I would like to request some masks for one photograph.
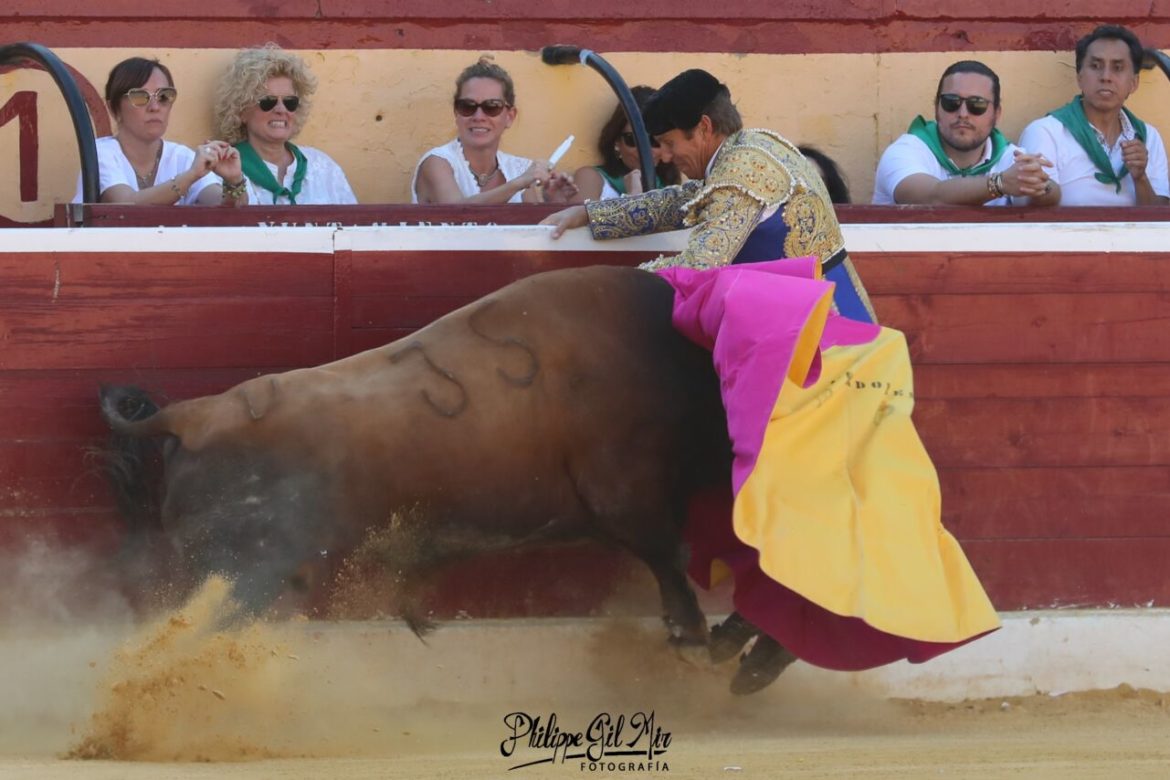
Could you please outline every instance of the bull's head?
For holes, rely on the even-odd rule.
[[[111,476],[123,514],[128,518],[129,541],[134,550],[148,549],[134,542],[140,531],[149,530],[163,535],[176,563],[163,576],[184,594],[210,574],[222,574],[235,582],[234,600],[254,615],[265,610],[283,593],[302,584],[305,569],[323,568],[323,557],[331,545],[325,479],[279,448],[254,446],[245,436],[218,435],[212,442],[192,431],[205,432],[210,421],[199,418],[216,412],[216,406],[199,401],[178,403],[160,411],[139,389],[104,386],[101,397],[103,415],[115,433],[113,446],[127,454],[117,459],[119,467]],[[154,518],[147,520],[150,475],[142,454],[142,442],[148,440],[162,443],[165,490]],[[199,441],[200,447],[189,447],[187,439]]]

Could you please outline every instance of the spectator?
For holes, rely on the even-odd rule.
[[[546,161],[535,161],[501,152],[499,148],[503,134],[515,121],[517,114],[514,85],[508,73],[488,57],[481,57],[478,62],[464,69],[457,78],[453,105],[457,134],[456,138],[425,153],[416,168],[411,185],[413,203],[448,203],[493,204],[528,202],[565,202],[577,193],[571,178],[550,169]]]
[[[1032,201],[1038,205],[1108,206],[1167,204],[1170,191],[1165,147],[1157,129],[1137,118],[1124,104],[1137,87],[1144,51],[1135,33],[1123,27],[1104,24],[1078,41],[1075,52],[1075,64],[1080,94],[1065,105],[1028,125],[1021,136],[1023,146],[1053,161],[1054,194],[1050,199]]]
[[[834,204],[851,204],[851,196],[847,185],[835,161],[826,154],[815,147],[807,145],[801,145],[797,148],[805,157],[814,162],[827,189],[830,201]]]
[[[633,130],[623,107],[619,104],[601,131],[597,146],[603,161],[601,165],[581,167],[573,175],[573,179],[578,188],[578,193],[572,202],[583,203],[587,200],[602,200],[628,194],[639,194],[643,191],[640,167],[640,159],[633,134]],[[655,188],[680,183],[680,174],[673,164],[660,162],[660,148],[656,139],[650,139],[656,167],[656,177]],[[641,85],[630,88],[639,108],[643,107],[654,91],[650,86]]]
[[[110,72],[105,88],[106,103],[117,124],[117,133],[97,139],[100,202],[158,205],[217,205],[234,206],[246,200],[238,152],[223,141],[207,141],[196,150],[164,139],[168,127],[170,114],[178,93],[169,69],[157,60],[134,57],[117,64]],[[80,175],[73,202],[80,203],[83,197]]]
[[[311,147],[294,145],[291,141],[306,125],[317,82],[303,59],[272,44],[240,51],[220,83],[216,98],[215,114],[219,133],[239,150],[251,203],[265,205],[356,204],[357,199],[341,167],[324,152]]]
[[[954,63],[944,71],[938,85],[935,100],[935,121],[927,122],[918,115],[907,131],[885,150],[880,159],[875,178],[874,204],[987,205],[1011,205],[1012,199],[1026,196],[1043,197],[1051,188],[1044,168],[1049,162],[1042,155],[1030,154],[1010,143],[996,127],[1002,112],[999,77],[990,68],[978,61],[966,60]]]

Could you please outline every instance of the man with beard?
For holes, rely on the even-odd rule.
[[[1021,136],[1021,143],[1053,160],[1054,199],[1032,201],[1037,204],[1117,206],[1166,204],[1170,199],[1167,154],[1157,129],[1141,121],[1123,104],[1136,89],[1144,51],[1135,33],[1123,27],[1104,24],[1078,41],[1075,52],[1076,80],[1082,93],[1062,107],[1031,123]]]
[[[1051,164],[1041,155],[1028,153],[1008,141],[996,127],[1002,112],[999,77],[988,67],[979,61],[965,60],[954,63],[943,72],[936,94],[934,123],[917,116],[907,131],[885,150],[878,165],[872,203],[882,205],[905,204],[947,205],[1012,205],[1013,199],[1030,198],[1034,205],[1053,205],[1058,198],[1044,168]]]

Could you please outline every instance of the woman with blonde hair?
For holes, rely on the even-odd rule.
[[[270,43],[263,47],[239,51],[221,82],[217,93],[215,114],[219,134],[239,151],[251,203],[263,205],[356,204],[357,200],[340,166],[325,153],[315,148],[295,145],[291,141],[306,124],[317,81],[302,58]]]
[[[453,106],[457,135],[453,140],[424,154],[416,168],[411,187],[413,203],[446,203],[497,204],[527,202],[565,202],[577,192],[570,177],[552,170],[546,161],[523,158],[500,151],[501,138],[517,117],[514,86],[510,75],[486,55],[462,71],[456,80]]]

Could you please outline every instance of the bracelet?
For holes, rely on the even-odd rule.
[[[178,182],[178,177],[176,176],[170,181],[170,189],[174,192],[177,197],[177,200],[181,200],[184,194]]]
[[[226,180],[223,180],[222,193],[224,199],[239,200],[246,195],[247,181],[245,178],[233,184],[228,183]]]
[[[1002,173],[988,174],[986,182],[987,189],[990,199],[997,199],[1005,196],[1005,194],[1002,188]]]

